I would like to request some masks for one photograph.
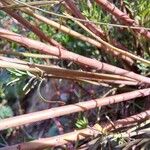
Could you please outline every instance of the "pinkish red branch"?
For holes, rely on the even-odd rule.
[[[7,9],[8,8],[3,8],[4,11],[8,14],[14,18],[20,23],[33,32],[42,40],[43,40],[51,44],[51,45],[63,48],[63,46],[53,39],[48,37],[37,27],[33,25],[29,22],[23,18],[23,17],[16,13],[11,10]]]
[[[61,135],[48,138],[43,138],[29,142],[27,142],[15,145],[2,148],[0,148],[0,150],[39,150],[47,148],[60,146],[65,144],[78,141],[89,137],[98,135],[99,133],[99,132],[91,128],[88,128],[84,129],[76,131]]]
[[[78,18],[85,20],[86,18],[82,15],[80,11],[76,6],[77,5],[75,5],[73,0],[65,0],[66,3],[69,7],[71,11],[72,14],[73,12],[73,16],[74,15]],[[101,28],[96,27],[95,24],[89,22],[85,22],[84,25],[94,33],[98,36],[100,36],[102,38],[106,38],[104,33]]]
[[[65,0],[66,3],[70,9],[69,9],[74,16],[75,14],[75,17],[85,20],[86,20],[85,16],[83,16],[79,9],[78,9],[74,3],[74,1],[72,0]],[[84,23],[83,21],[82,24],[83,22],[85,26],[90,30],[96,35],[101,37],[102,39],[107,40],[105,33],[103,32],[101,28],[97,28],[95,24],[88,22]],[[112,39],[110,39],[113,44],[119,48],[123,49],[127,51],[129,50],[126,48],[118,42],[116,40]],[[122,59],[129,63],[131,65],[134,63],[133,60],[127,57],[122,57]],[[119,54],[118,52],[114,51],[113,50],[113,54],[116,56],[120,55]],[[104,48],[107,49],[107,48],[108,47]]]
[[[131,19],[127,14],[123,12],[119,9],[113,4],[107,0],[95,0],[99,5],[103,7],[103,9],[107,11],[113,15],[120,21],[124,23],[126,25],[133,26],[137,27],[135,26],[138,26],[134,19]],[[134,32],[135,30],[138,34],[139,33],[144,36],[148,39],[150,40],[150,32],[144,29],[134,29]]]
[[[75,131],[61,135],[53,137],[48,138],[44,138],[36,140],[30,142],[22,143],[15,145],[10,146],[2,148],[0,148],[0,150],[15,150],[18,148],[20,148],[20,150],[25,150],[44,149],[44,148],[60,146],[71,142],[75,142],[79,140],[84,139],[90,136],[94,136],[100,133],[96,130],[91,128],[86,128],[86,129]],[[150,118],[150,110],[149,110],[142,112],[138,114],[131,116],[127,118],[118,120],[115,122],[114,123],[115,129],[117,129],[121,127],[126,127],[124,126],[130,125],[134,123],[136,123],[136,124],[146,120]],[[113,126],[111,124],[107,125],[101,130],[106,131],[104,130],[109,131],[113,129]]]
[[[135,123],[137,124],[150,118],[150,110],[148,110],[143,112],[142,112],[138,114],[128,117],[127,118],[118,120],[114,122],[114,126],[111,124],[105,126],[107,127],[104,127],[104,131],[106,129],[108,131],[115,129],[117,129],[127,126],[131,125]]]
[[[0,120],[0,130],[4,130],[5,129],[23,125],[36,122],[39,121],[46,120],[46,119],[58,117],[74,113],[79,112],[86,111],[95,108],[113,104],[121,102],[140,97],[142,97],[150,95],[150,88],[147,89],[139,90],[116,95],[103,98],[100,98],[84,102],[80,102],[75,104],[64,106],[59,107],[57,108],[53,108],[46,110],[41,111],[23,115],[18,116],[10,118]]]
[[[82,65],[88,66],[94,68],[98,70],[110,72],[115,74],[119,74],[119,75],[131,78],[140,82],[150,84],[150,78],[139,75],[133,72],[128,71],[111,65],[104,63],[101,62],[94,59],[92,59],[76,54],[72,52],[70,52],[60,48],[48,45],[39,41],[33,40],[30,39],[18,34],[12,32],[4,29],[0,28],[0,37],[5,39],[13,41],[25,46],[25,47],[38,50],[38,51],[42,53],[46,53],[51,55],[56,56],[62,59],[67,59],[77,63],[79,63]]]

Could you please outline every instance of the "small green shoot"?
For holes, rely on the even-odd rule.
[[[78,129],[83,129],[87,127],[88,125],[88,119],[84,117],[83,118],[79,118],[76,122],[75,124]]]

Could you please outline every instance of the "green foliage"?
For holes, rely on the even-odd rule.
[[[53,28],[48,25],[44,23],[40,23],[39,28],[40,26],[40,28],[46,35],[51,36],[55,34],[56,33],[54,29],[55,28]]]
[[[83,117],[83,118],[78,119],[75,124],[78,129],[82,129],[87,127],[88,126],[88,122],[87,118]]]
[[[8,71],[1,71],[0,74],[0,101],[1,101],[6,98],[5,97],[4,86],[9,82],[10,74],[9,76]]]
[[[15,32],[16,33],[20,32],[19,31],[19,30],[18,26],[14,25],[12,26],[11,27],[11,31]]]
[[[0,106],[0,119],[4,119],[10,117],[14,116],[13,115],[13,112],[10,106]]]
[[[66,45],[68,44],[66,43],[68,43],[70,39],[69,35],[63,34],[65,33],[58,32],[58,33],[53,35],[53,38],[61,43],[61,44]]]
[[[5,97],[5,99],[13,101],[13,100],[17,98],[22,99],[25,93],[25,91],[23,89],[26,84],[27,80],[29,76],[29,73],[27,72],[22,71],[15,69],[7,69],[9,74],[7,81],[7,84],[3,84],[4,93]]]
[[[1,27],[5,26],[3,25],[5,21],[6,17],[6,13],[0,10],[0,27]]]
[[[139,68],[143,75],[148,74],[150,70],[150,66],[149,66],[145,64],[138,63],[137,67]]]
[[[90,20],[96,22],[100,22],[109,23],[111,18],[110,15],[106,14],[98,4],[97,6],[97,3],[93,1],[90,6],[88,5],[87,4],[87,0],[83,0],[85,1],[80,2],[79,7],[80,5],[80,9],[84,16],[85,16]],[[108,31],[108,27],[106,26],[101,25],[101,26],[106,32]]]
[[[16,78],[17,77],[22,78],[20,77],[25,77],[29,74],[27,72],[21,71],[17,69],[7,69],[10,73],[12,76],[12,77]]]
[[[2,18],[6,17],[6,13],[4,13],[4,12],[0,10],[0,19],[4,19]]]
[[[126,0],[124,1],[126,5],[126,6],[131,13],[132,11],[132,15],[133,14],[135,19],[139,24],[140,26],[147,27],[149,28],[150,26],[150,16],[149,18],[150,14],[150,4],[149,0],[140,0],[136,1]]]
[[[140,23],[140,25],[144,26],[145,27],[150,27],[150,1],[148,0],[139,0],[134,3],[135,5],[134,4],[134,9],[132,10],[135,10],[135,14],[137,18]]]

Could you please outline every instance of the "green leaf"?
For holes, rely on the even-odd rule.
[[[0,106],[0,119],[9,118],[7,117],[12,117],[13,116],[13,112],[11,108],[12,107],[6,106]]]

